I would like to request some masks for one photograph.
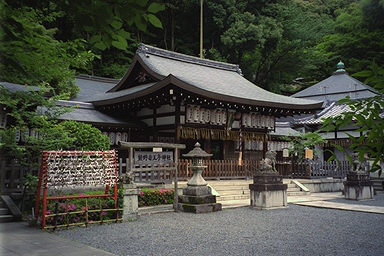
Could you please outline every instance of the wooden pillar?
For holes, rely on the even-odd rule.
[[[158,142],[158,137],[157,122],[157,109],[155,108],[153,108],[153,127],[152,131],[153,139],[154,142]]]
[[[175,168],[174,185],[174,211],[177,212],[178,210],[178,167],[179,151],[176,147],[174,153]]]
[[[175,135],[175,143],[180,143],[180,135],[178,131],[179,127],[180,127],[181,111],[181,104],[179,99],[177,99],[175,103]]]
[[[269,137],[265,136],[265,140],[263,142],[263,158],[265,158],[266,153],[268,150],[268,138]]]
[[[127,170],[127,172],[130,171],[130,173],[133,169],[133,161],[134,163],[133,158],[133,149],[131,146],[129,149],[129,170]]]

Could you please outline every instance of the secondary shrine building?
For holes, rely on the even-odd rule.
[[[77,78],[77,83],[80,87],[80,93],[74,101],[60,103],[72,105],[77,104],[79,107],[62,118],[83,121],[92,123],[110,137],[112,145],[117,141],[145,141],[185,143],[187,153],[198,140],[206,151],[213,154],[212,159],[238,159],[240,151],[243,159],[261,159],[268,147],[278,151],[288,146],[281,142],[273,142],[270,133],[276,133],[275,121],[277,117],[291,115],[312,113],[321,107],[322,102],[305,99],[299,99],[275,94],[260,88],[243,77],[239,66],[190,56],[140,44],[138,49],[128,70],[121,80],[115,80],[83,76]],[[85,114],[78,115],[79,111],[89,111]]]

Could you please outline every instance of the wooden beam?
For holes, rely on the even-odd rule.
[[[119,145],[122,149],[135,148],[152,148],[156,147],[161,148],[176,149],[185,149],[187,145],[183,144],[166,143],[156,142],[127,142],[119,141]]]

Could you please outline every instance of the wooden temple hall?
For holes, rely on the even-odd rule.
[[[137,141],[183,143],[187,145],[184,153],[192,149],[197,140],[205,151],[213,154],[212,159],[238,159],[241,151],[243,160],[261,159],[268,148],[279,151],[287,147],[285,142],[273,141],[276,133],[276,117],[313,113],[322,106],[322,102],[305,99],[300,99],[274,94],[259,87],[244,78],[238,65],[223,63],[172,52],[146,45],[141,43],[128,70],[121,80],[82,76],[77,77],[76,81],[80,88],[80,92],[76,99],[58,104],[79,106],[73,112],[63,115],[61,119],[70,119],[92,123],[110,137],[112,146],[116,147],[116,141]],[[125,158],[127,153],[119,149],[119,155]]]

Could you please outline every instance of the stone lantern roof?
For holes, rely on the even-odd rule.
[[[193,149],[189,152],[187,154],[183,154],[184,157],[193,158],[203,158],[210,157],[213,155],[208,153],[201,149],[201,147],[200,143],[197,142],[195,145],[194,149]]]

